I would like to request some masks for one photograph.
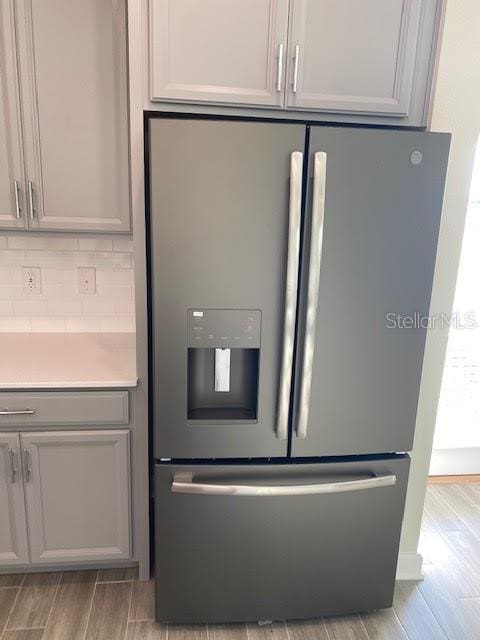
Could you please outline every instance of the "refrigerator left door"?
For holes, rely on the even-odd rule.
[[[302,167],[305,132],[304,125],[193,119],[154,118],[149,121],[150,193],[150,271],[154,456],[158,458],[217,458],[280,457],[286,455],[291,363],[298,273]]]

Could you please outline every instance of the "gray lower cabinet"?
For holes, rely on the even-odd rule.
[[[116,430],[66,431],[46,431],[0,434],[0,475],[2,479],[0,486],[0,510],[10,516],[0,524],[0,565],[15,564],[53,564],[128,559],[131,555],[129,446],[129,429]]]
[[[130,232],[128,153],[128,127],[126,53],[126,0],[84,0],[80,2],[49,0],[0,0],[0,227],[16,229],[111,232]]]
[[[24,500],[24,489],[22,479],[22,468],[20,462],[20,442],[18,433],[2,433],[0,439],[0,566],[8,566],[28,563],[29,559]]]
[[[130,557],[128,434],[127,430],[21,433],[21,443],[24,454],[25,477],[24,481],[27,519],[30,538],[31,561],[37,563],[50,563],[70,561],[126,559]]]

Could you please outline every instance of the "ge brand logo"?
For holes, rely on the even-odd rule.
[[[418,165],[422,162],[423,156],[420,150],[415,150],[411,152],[410,157],[410,161],[412,165]]]

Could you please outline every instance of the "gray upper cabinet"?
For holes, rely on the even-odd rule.
[[[125,2],[121,0],[83,0],[79,2],[60,0],[20,0],[18,13],[21,68],[21,82],[25,116],[25,141],[29,226],[33,229],[111,231],[129,231],[126,59]]]
[[[0,566],[6,566],[24,564],[29,560],[22,477],[22,467],[20,459],[20,446],[19,435],[15,433],[0,434],[0,562]]]
[[[24,207],[24,195],[22,188],[24,181],[24,173],[22,153],[20,100],[18,87],[16,42],[14,35],[14,0],[0,0],[0,227],[15,228],[24,228],[25,224]]]
[[[315,120],[418,126],[427,126],[434,64],[444,0],[206,0],[200,3],[193,0],[150,0],[150,101],[169,101],[199,103],[193,110],[202,111],[201,103],[224,104],[228,113],[239,114],[238,106],[248,107],[248,114],[262,114],[255,107],[260,107],[274,117],[287,109],[295,120],[302,117],[302,111]]]
[[[125,232],[130,230],[126,48],[126,0],[44,0],[37,2],[30,0],[0,0],[1,13],[0,30],[0,91],[0,227],[39,230]]]
[[[167,0],[151,0],[150,7],[151,46],[150,91],[152,100],[167,100],[224,103],[279,107],[283,106],[289,0]]]
[[[292,0],[292,18],[290,38],[288,107],[299,109],[314,109],[403,116],[407,116],[411,98],[422,5],[422,0],[332,0]]]

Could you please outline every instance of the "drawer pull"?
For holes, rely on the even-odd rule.
[[[30,415],[35,414],[35,410],[29,409],[23,409],[15,410],[3,409],[1,410],[0,411],[0,416],[4,416],[23,415]]]
[[[265,486],[255,485],[229,485],[210,483],[197,483],[183,474],[179,474],[174,478],[171,489],[172,493],[215,495],[256,496],[271,496],[314,495],[349,492],[396,485],[396,475],[382,475],[369,478],[350,481],[300,485],[269,485]]]

